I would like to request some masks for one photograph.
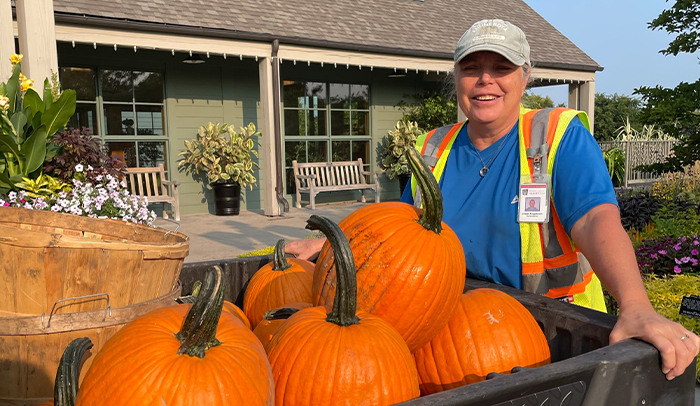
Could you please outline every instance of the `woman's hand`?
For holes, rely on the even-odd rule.
[[[326,240],[326,238],[316,238],[312,239],[300,239],[291,241],[285,245],[285,253],[294,255],[296,258],[314,261],[318,256],[322,247]]]
[[[691,363],[700,350],[700,339],[697,335],[675,322],[670,321],[657,313],[646,303],[626,303],[620,310],[618,320],[610,336],[610,343],[612,344],[627,338],[638,338],[655,346],[660,352],[662,360],[661,368],[667,379],[670,380],[682,374]]]

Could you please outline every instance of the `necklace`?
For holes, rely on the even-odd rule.
[[[487,174],[489,170],[489,166],[495,158],[508,137],[509,133],[508,135],[504,136],[496,150],[489,159],[487,163],[485,163],[480,154],[478,148],[474,148],[483,166],[480,170],[479,173],[482,178]]]

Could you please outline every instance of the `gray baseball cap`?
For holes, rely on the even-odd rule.
[[[525,64],[530,65],[530,47],[527,41],[524,33],[521,29],[509,22],[498,19],[489,19],[476,22],[464,33],[458,42],[455,50],[454,57],[455,64],[462,60],[466,56],[477,51],[489,51],[497,53],[503,56],[516,65],[521,66]]]

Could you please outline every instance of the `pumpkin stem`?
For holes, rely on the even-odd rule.
[[[339,226],[330,220],[324,217],[316,215],[312,215],[307,222],[306,228],[312,230],[320,230],[325,234],[332,247],[334,254],[337,284],[332,312],[327,315],[326,320],[340,326],[348,326],[354,324],[359,324],[359,319],[356,315],[356,304],[357,290],[356,269],[354,261],[354,257],[347,238]]]
[[[179,297],[175,299],[177,303],[181,304],[188,303],[194,303],[201,289],[202,283],[202,282],[198,280],[194,282],[192,289],[192,293],[189,295]]]
[[[73,406],[76,402],[82,357],[86,351],[93,347],[91,340],[86,337],[75,339],[69,343],[60,360],[56,376],[54,391],[54,405],[63,406]]]
[[[274,320],[287,319],[297,312],[299,311],[299,309],[293,308],[279,308],[281,309],[270,310],[266,311],[262,319],[269,321]]]
[[[175,336],[180,341],[181,345],[177,353],[204,358],[206,351],[210,348],[222,344],[216,337],[218,322],[222,312],[224,297],[224,283],[220,266],[214,266],[207,273],[201,291],[186,316],[181,329]]]
[[[276,244],[274,249],[273,266],[272,271],[283,271],[293,266],[287,261],[285,250],[285,239],[280,239]]]
[[[414,148],[410,148],[406,150],[405,155],[411,169],[411,173],[415,177],[420,190],[424,206],[424,210],[419,222],[423,227],[436,233],[440,234],[442,230],[443,206],[441,190],[432,172],[427,165],[418,151]]]

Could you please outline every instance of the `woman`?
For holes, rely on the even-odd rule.
[[[595,308],[600,306],[601,294],[598,278],[619,303],[620,309],[618,320],[610,336],[610,343],[633,337],[649,342],[660,350],[662,357],[662,370],[668,380],[680,375],[698,353],[700,338],[677,323],[671,322],[655,312],[648,299],[641,279],[632,245],[621,224],[615,194],[600,149],[587,128],[587,118],[583,113],[559,109],[544,116],[521,109],[520,103],[530,76],[530,49],[524,34],[518,27],[501,20],[483,20],[474,24],[459,40],[455,53],[455,80],[459,105],[468,121],[438,129],[419,139],[418,146],[439,181],[444,201],[444,221],[457,233],[465,251],[468,276],[511,286]],[[308,259],[317,255],[323,240],[290,242],[286,251]],[[544,197],[539,211],[526,211],[525,195]],[[405,190],[401,201],[420,205],[414,183]],[[534,141],[550,127],[561,131],[541,141]],[[552,155],[553,165],[547,166],[548,154]]]

